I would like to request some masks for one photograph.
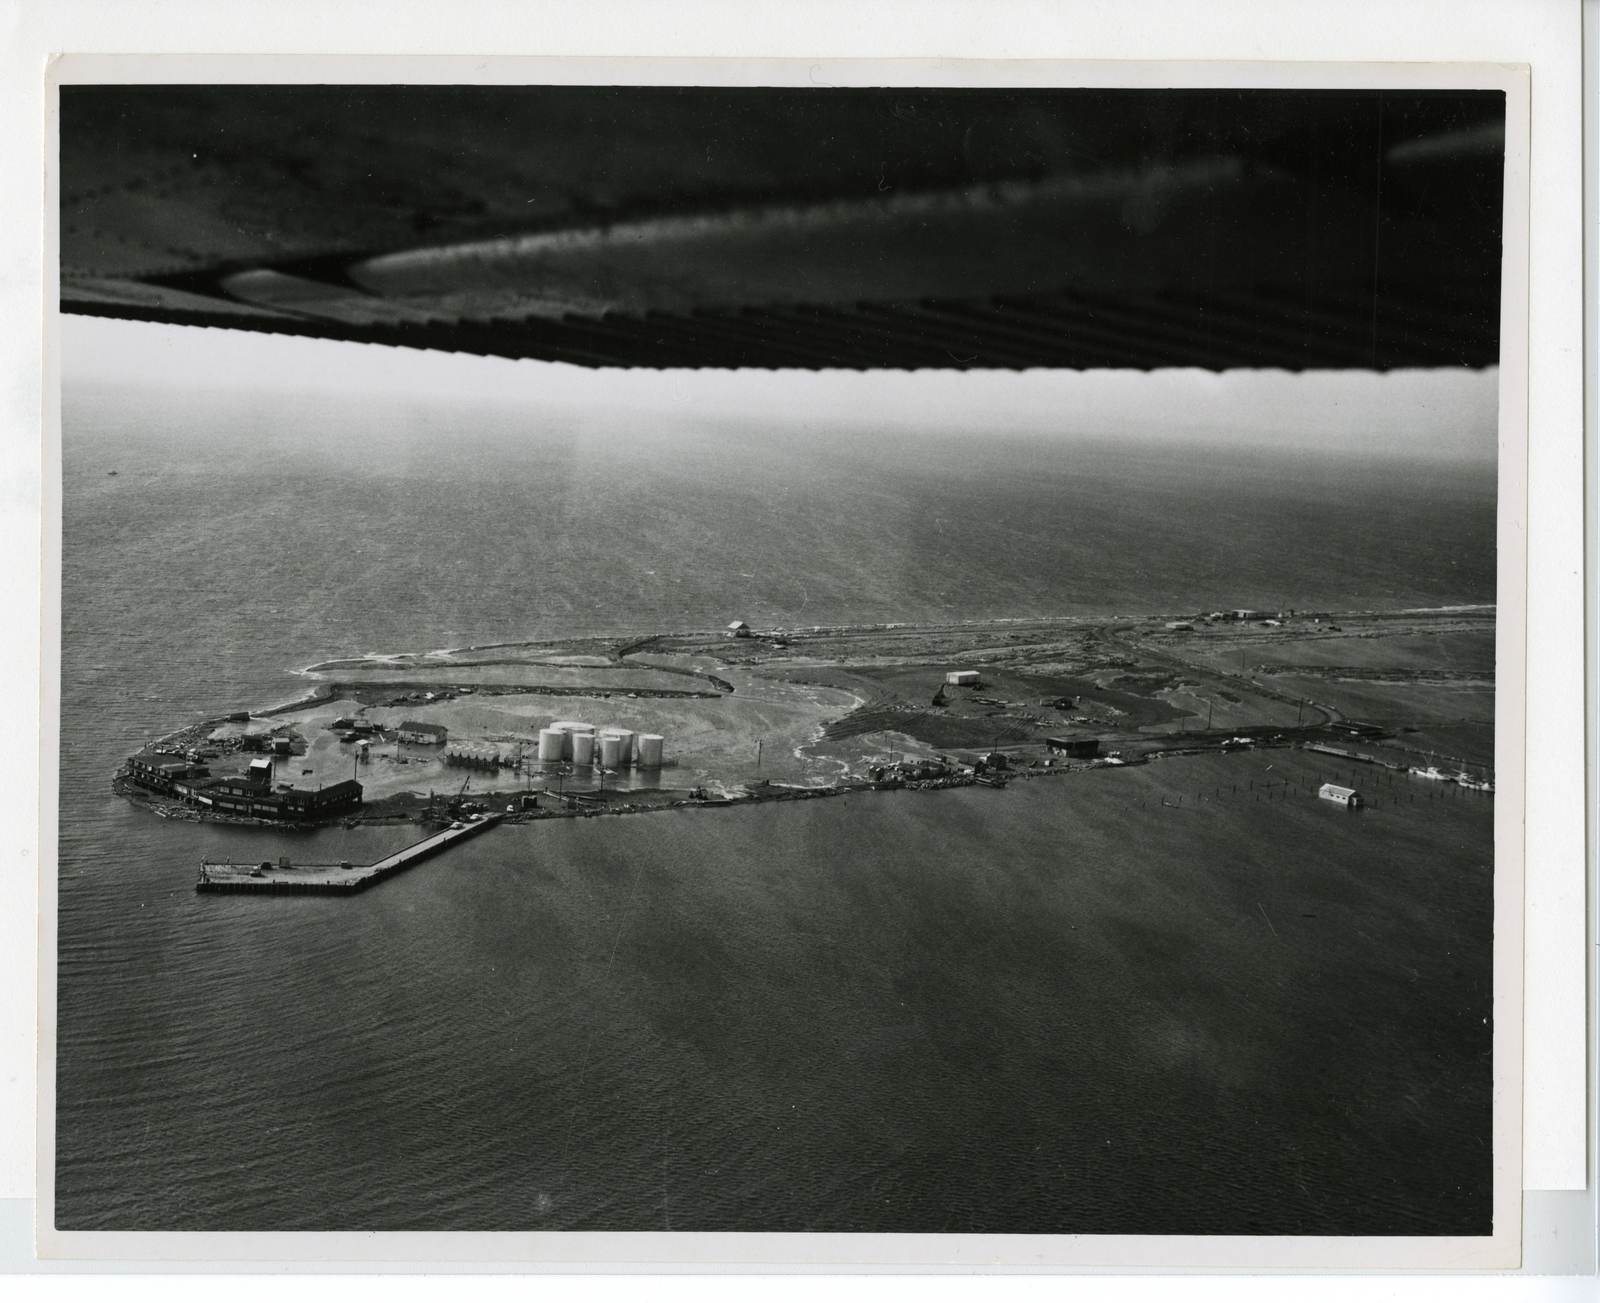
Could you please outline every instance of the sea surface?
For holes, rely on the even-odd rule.
[[[1229,606],[1380,609],[1494,602],[1493,469],[1049,439],[816,437],[722,426],[618,440],[487,409],[473,414],[69,388],[65,401],[57,1194],[62,1229],[628,1229],[1479,1234],[1489,1221],[1490,803],[1381,807],[1363,823],[1258,798],[1271,757],[1231,757],[985,789],[507,827],[351,900],[197,897],[192,886],[201,853],[366,859],[412,839],[405,828],[288,833],[164,822],[110,794],[109,777],[131,749],[186,722],[300,695],[295,668],[333,657],[509,640],[718,627],[733,618],[787,625],[1191,611]]]

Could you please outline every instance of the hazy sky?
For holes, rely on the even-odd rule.
[[[897,432],[1039,433],[1219,445],[1323,449],[1486,462],[1496,456],[1497,371],[1318,372],[1169,370],[844,372],[596,369],[243,332],[62,316],[63,386],[116,384],[168,390],[364,397],[427,408],[489,404],[635,433],[644,417],[681,427],[703,421],[765,423],[822,430],[893,428]]]

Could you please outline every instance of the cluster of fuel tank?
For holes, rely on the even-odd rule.
[[[664,736],[649,733],[641,734],[621,727],[597,726],[577,721],[556,721],[539,732],[538,757],[541,762],[569,762],[578,766],[598,765],[608,770],[632,765],[639,768],[659,768],[662,763]]]

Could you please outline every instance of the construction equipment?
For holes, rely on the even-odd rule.
[[[457,793],[446,802],[446,813],[448,818],[455,819],[460,812],[465,794],[471,779],[470,772]]]

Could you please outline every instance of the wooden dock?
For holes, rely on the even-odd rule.
[[[1402,761],[1394,761],[1319,742],[1301,743],[1301,749],[1322,754],[1330,755],[1399,772],[1405,772],[1408,766]]]
[[[202,862],[196,891],[215,893],[314,894],[346,895],[361,891],[496,825],[504,817],[495,813],[457,827],[448,828],[408,846],[386,858],[370,865],[356,865],[347,861],[338,863],[292,864],[285,857],[275,862],[237,863]]]

